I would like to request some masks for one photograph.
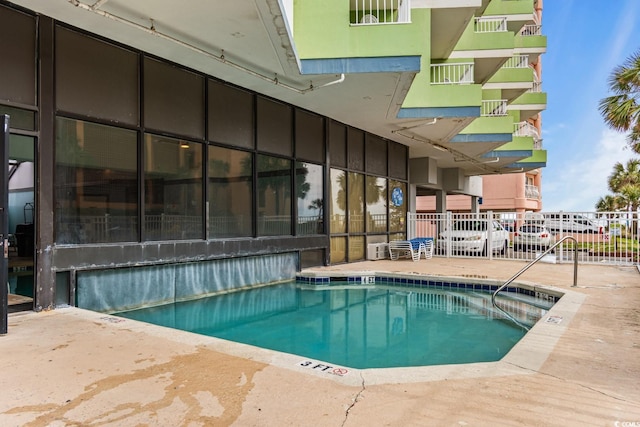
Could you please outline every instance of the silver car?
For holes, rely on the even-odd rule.
[[[524,224],[519,227],[514,234],[513,245],[514,250],[538,249],[545,250],[549,248],[553,241],[552,233],[543,225],[537,224]]]

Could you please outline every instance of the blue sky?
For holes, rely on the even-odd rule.
[[[546,0],[544,4],[542,25],[543,32],[547,37],[547,51],[542,57],[542,86],[548,97],[547,109],[542,113],[543,146],[548,152],[547,167],[542,170],[543,211],[593,211],[599,198],[609,193],[606,181],[616,162],[624,163],[634,156],[630,150],[625,148],[625,134],[608,130],[598,110],[599,100],[609,95],[607,81],[614,67],[623,63],[634,52],[640,49],[640,0],[585,1],[581,0]]]

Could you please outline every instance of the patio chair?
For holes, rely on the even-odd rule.
[[[389,252],[391,260],[396,260],[400,258],[400,257],[409,256],[414,260],[412,261],[418,261],[420,258],[421,249],[423,245],[419,242],[416,241],[414,242],[406,240],[396,240],[389,242]]]

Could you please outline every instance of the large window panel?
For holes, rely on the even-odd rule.
[[[145,134],[144,140],[145,228],[145,240],[156,240],[195,239],[203,237],[202,208],[202,186],[203,176],[202,153],[202,144],[149,134]]]
[[[138,98],[139,64],[138,54],[74,31],[57,26],[56,31],[56,106],[60,110],[132,125],[139,125],[139,102]]]
[[[204,78],[194,73],[163,62],[158,61],[145,57],[144,64],[144,115],[146,128],[165,131],[198,139],[204,139]]]
[[[258,150],[285,156],[292,156],[293,145],[292,140],[292,109],[289,105],[267,99],[262,97],[257,97],[257,144]]]
[[[291,167],[291,160],[263,155],[257,155],[257,167],[258,231],[258,236],[283,235],[291,235],[291,194],[292,190]]]
[[[323,166],[314,164],[301,162],[296,162],[296,169],[297,210],[298,213],[297,230],[297,235],[316,234],[320,234],[324,232],[323,221],[324,194],[323,191]]]
[[[137,137],[134,131],[63,118],[58,118],[56,122],[56,153],[55,196],[56,242],[60,244],[70,243],[75,244],[137,241],[138,188],[137,183]]]
[[[367,133],[366,138],[366,171],[373,174],[380,175],[387,175],[387,145],[386,141],[376,136]]]
[[[214,146],[208,146],[208,160],[209,182],[208,193],[209,207],[209,238],[236,237],[245,237],[252,236],[252,207],[253,193],[252,176],[253,166],[251,153],[237,150]]]
[[[352,128],[348,128],[347,135],[348,147],[348,168],[364,172],[365,161],[364,160],[364,132],[358,129]]]
[[[390,199],[389,216],[389,224],[390,232],[406,232],[407,201],[407,187],[406,183],[393,180],[389,180],[389,195]]]
[[[346,208],[347,176],[347,172],[337,169],[331,169],[330,174],[331,189],[330,210],[330,228],[329,230],[331,234],[338,234],[346,232]]]
[[[28,105],[36,105],[36,65],[36,38],[37,34],[36,27],[36,17],[15,10],[0,4],[0,51],[2,56],[0,68],[0,99]]]
[[[296,156],[297,158],[316,162],[320,163],[324,161],[325,155],[324,130],[324,120],[321,116],[300,110],[296,110],[295,117],[295,128]]]
[[[342,167],[347,167],[346,142],[346,127],[342,124],[331,120],[329,127],[329,146],[331,166]]]
[[[389,142],[389,177],[405,180],[409,179],[408,178],[407,165],[408,147],[399,143]]]
[[[367,214],[367,232],[374,233],[383,233],[387,231],[387,181],[385,178],[370,176],[366,176],[366,186],[365,190],[366,194]]]
[[[209,133],[208,140],[250,149],[254,148],[254,95],[247,91],[239,89],[223,83],[209,80],[209,109],[208,113]]]
[[[349,233],[362,233],[365,231],[364,222],[364,204],[365,196],[364,191],[365,175],[357,173],[348,173],[348,211]]]

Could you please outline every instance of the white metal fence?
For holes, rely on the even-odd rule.
[[[352,25],[367,25],[407,23],[411,22],[411,11],[410,0],[352,0]]]
[[[463,214],[446,213],[442,214],[408,214],[407,238],[422,237],[430,237],[434,239],[435,247],[434,256],[451,257],[483,257],[489,259],[532,260],[564,236],[571,236],[576,239],[578,262],[596,264],[638,265],[640,261],[640,245],[639,238],[640,218],[638,212],[530,212],[519,214],[512,212],[489,212],[476,214],[467,213]],[[567,240],[545,257],[545,261],[557,263],[573,262],[575,252],[573,241]]]

